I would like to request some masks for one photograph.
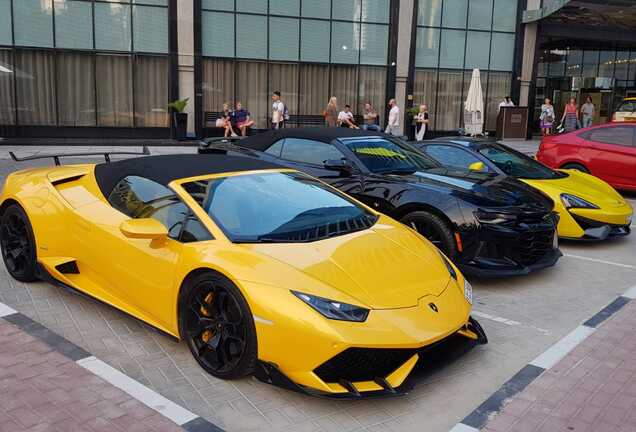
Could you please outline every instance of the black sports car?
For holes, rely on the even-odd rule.
[[[523,275],[555,264],[561,254],[558,248],[556,232],[557,216],[553,210],[554,204],[550,199],[534,189],[516,180],[501,175],[463,171],[454,171],[444,167],[400,139],[379,133],[341,128],[299,128],[271,131],[231,142],[220,142],[214,139],[201,143],[199,153],[224,152],[255,157],[283,164],[308,173],[353,196],[368,205],[414,228],[449,256],[465,273],[486,277]]]

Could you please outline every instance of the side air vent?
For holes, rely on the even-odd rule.
[[[84,176],[84,174],[80,174],[82,175],[77,175],[56,180],[51,182],[54,186],[58,186],[63,184],[72,182],[78,180]]]
[[[56,266],[56,270],[63,274],[80,274],[79,269],[76,263],[76,261],[72,261]]]

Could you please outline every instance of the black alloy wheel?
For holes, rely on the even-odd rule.
[[[25,212],[18,204],[10,204],[3,213],[0,222],[0,246],[2,253],[3,260],[8,271],[12,277],[21,282],[29,282],[37,280],[37,262],[35,241],[31,225]]]
[[[196,277],[185,286],[180,308],[180,332],[198,363],[209,373],[219,378],[226,379],[239,378],[249,374],[253,371],[257,356],[256,341],[256,334],[252,315],[245,299],[232,282],[215,273],[207,272]]]
[[[426,238],[452,260],[457,254],[457,247],[455,241],[454,234],[445,221],[436,215],[423,211],[418,211],[410,213],[403,217],[400,221],[404,224],[412,228]]]

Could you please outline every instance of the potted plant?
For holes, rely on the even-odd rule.
[[[186,139],[187,134],[188,114],[184,112],[188,103],[189,98],[178,100],[172,102],[168,104],[168,108],[172,110],[172,116],[175,133],[177,140],[182,140]]]

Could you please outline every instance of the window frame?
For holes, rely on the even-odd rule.
[[[618,125],[614,126],[610,125],[603,127],[596,128],[588,132],[584,138],[592,144],[617,146],[623,148],[636,148],[636,125],[630,125],[627,124],[623,125]],[[627,144],[623,144],[606,142],[595,140],[591,137],[597,132],[602,132],[609,129],[609,130],[618,129],[618,128],[631,130],[631,136],[632,138],[631,145]]]
[[[168,231],[166,238],[177,242],[183,244],[214,240],[215,238],[203,221],[199,218],[190,206],[182,198],[177,190],[169,186],[165,186],[155,181],[140,175],[129,175],[120,179],[115,185],[106,198],[109,206],[129,219],[143,219],[133,217],[111,203],[111,196],[117,187],[124,181],[129,178],[134,177],[153,183],[153,186],[156,185],[173,193],[174,194],[166,197],[169,198],[176,197],[178,203],[183,204],[188,211],[180,222],[181,226],[177,237],[172,237],[167,226],[165,227]],[[189,223],[192,219],[196,219],[198,222],[205,230],[209,236],[209,238],[204,240],[197,240],[193,242],[189,242],[183,241],[183,235]],[[159,221],[161,224],[165,226],[164,222],[150,215],[149,218]]]
[[[319,141],[314,139],[306,138],[287,137],[277,141],[270,146],[267,150],[272,147],[279,142],[283,140],[282,144],[280,154],[277,158],[288,162],[308,165],[319,168],[324,168],[324,160],[322,164],[317,164],[313,162],[295,160],[284,157],[285,149],[287,144],[287,140],[293,139],[294,140],[300,140],[331,147],[340,153],[342,158],[349,159],[343,151],[339,147],[334,141],[330,142]],[[270,152],[269,154],[273,156]]]
[[[464,147],[458,145],[445,143],[432,143],[425,146],[425,153],[431,158],[435,160],[444,166],[449,168],[465,170],[469,170],[469,167],[462,167],[451,165],[447,165],[429,153],[429,149],[433,147],[444,147],[455,150],[463,152],[467,154],[476,160],[470,164],[479,162],[483,163],[485,168],[486,168],[483,172],[489,173],[496,172],[491,165],[493,163],[480,154],[476,154],[476,153],[469,150]]]

